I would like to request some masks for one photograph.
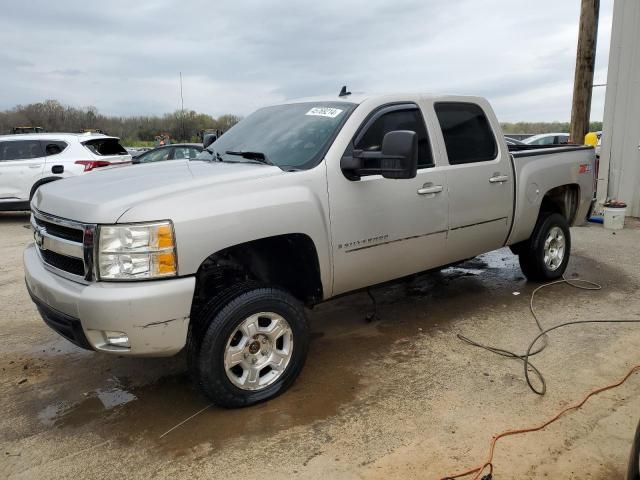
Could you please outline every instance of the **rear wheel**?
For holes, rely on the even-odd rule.
[[[519,248],[519,261],[521,268],[527,279],[534,281],[549,281],[561,278],[565,271],[568,263],[571,247],[571,240],[569,226],[566,219],[560,214],[554,213],[543,217],[539,220],[530,239]]]
[[[204,322],[200,342],[193,340],[189,343],[189,354],[192,373],[204,393],[217,405],[229,408],[248,406],[277,396],[290,387],[302,369],[308,351],[309,333],[304,308],[300,302],[288,293],[274,288],[250,288],[232,298],[222,307],[217,300],[215,307],[207,314],[207,307],[199,322]]]

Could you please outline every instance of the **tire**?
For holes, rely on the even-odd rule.
[[[630,455],[629,460],[627,474],[625,478],[627,480],[640,480],[640,423],[639,423],[635,433]]]
[[[284,392],[292,385],[302,369],[307,356],[309,341],[309,330],[303,305],[291,295],[280,289],[248,286],[243,289],[235,289],[235,293],[227,293],[222,301],[219,295],[204,308],[199,316],[200,327],[193,330],[188,343],[188,355],[191,374],[204,394],[216,405],[226,408],[236,408],[249,406],[275,397]]]
[[[262,286],[255,282],[243,282],[222,290],[205,304],[198,313],[194,315],[190,324],[187,339],[187,359],[188,369],[193,381],[198,383],[198,360],[199,350],[208,325],[208,319],[216,316],[219,311],[234,298],[254,288]]]
[[[565,218],[556,212],[540,218],[530,239],[520,247],[519,256],[519,262],[522,271],[528,280],[542,282],[555,280],[561,278],[565,271],[569,260],[571,248],[571,240],[569,226]]]

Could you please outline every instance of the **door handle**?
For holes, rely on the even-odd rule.
[[[495,175],[489,179],[489,182],[492,183],[503,183],[508,181],[509,177],[506,175],[497,175],[493,174]]]
[[[417,190],[417,193],[420,195],[435,194],[439,193],[443,191],[443,187],[440,185],[434,185],[430,183],[425,183],[423,187]]]
[[[29,168],[34,169],[43,167],[42,166],[42,164],[31,164],[33,165],[29,165]]]

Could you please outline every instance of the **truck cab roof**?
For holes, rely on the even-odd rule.
[[[386,93],[370,94],[359,92],[344,96],[334,95],[326,95],[291,99],[281,103],[286,104],[322,102],[342,102],[354,104],[361,104],[370,101],[377,103],[412,102],[417,102],[422,100],[443,101],[459,101],[475,103],[484,103],[487,101],[482,97],[445,94],[422,93],[418,92],[406,93]]]

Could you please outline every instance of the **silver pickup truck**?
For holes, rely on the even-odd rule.
[[[309,334],[304,308],[344,293],[468,259],[506,245],[519,257],[523,272],[532,281],[559,279],[567,266],[571,245],[569,226],[584,222],[592,202],[594,151],[591,147],[571,146],[510,152],[489,103],[477,97],[414,95],[360,96],[351,95],[291,102],[255,111],[214,142],[197,162],[178,160],[111,170],[45,185],[38,190],[31,203],[35,242],[23,253],[27,287],[46,324],[81,347],[123,356],[169,356],[187,348],[189,369],[204,393],[220,406],[240,407],[268,399],[285,391],[300,373],[307,355]]]

